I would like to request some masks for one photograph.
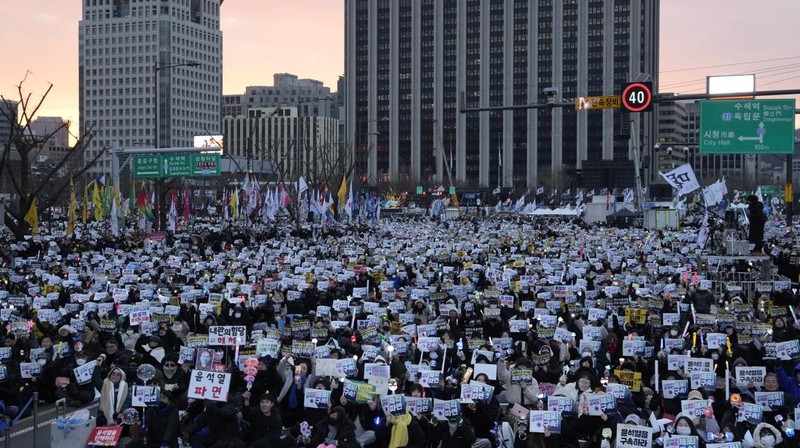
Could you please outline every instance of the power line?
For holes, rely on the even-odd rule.
[[[685,71],[690,71],[711,68],[723,67],[741,65],[754,64],[752,63],[771,62],[785,60],[789,60],[796,59],[800,58],[800,56],[791,56],[793,57],[778,58],[762,60],[750,61],[742,62],[738,63],[722,64],[706,66],[687,68],[671,70],[664,71],[660,71],[660,73],[669,73]]]

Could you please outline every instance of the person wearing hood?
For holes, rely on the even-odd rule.
[[[173,402],[173,394],[163,389],[160,394],[158,405],[146,407],[145,416],[145,420],[147,427],[146,448],[178,448],[178,439],[180,432],[180,423],[177,406]]]
[[[780,431],[771,424],[761,422],[763,423],[758,424],[753,432],[753,448],[778,448],[783,447],[783,438]]]
[[[329,448],[332,446],[336,448],[358,448],[359,446],[356,438],[355,425],[350,419],[342,406],[334,406],[326,417],[314,425],[310,446],[317,447],[321,445]]]
[[[138,326],[134,327],[127,325],[125,325],[120,333],[120,336],[125,349],[131,351],[135,351],[137,342],[142,335],[137,331]]]
[[[103,382],[97,416],[97,420],[98,426],[105,426],[121,419],[123,411],[131,407],[131,403],[132,399],[126,379],[126,373],[121,369],[116,367],[109,372],[107,377]]]
[[[776,366],[775,371],[780,384],[780,389],[791,395],[794,403],[800,403],[800,363],[798,363],[793,370],[792,376],[790,377],[782,366]]]
[[[772,338],[773,342],[783,342],[798,339],[798,334],[796,328],[787,324],[786,320],[782,317],[776,317],[773,323],[772,334]]]
[[[161,368],[161,362],[167,353],[162,345],[160,337],[155,335],[149,337],[146,344],[137,346],[137,352],[141,353],[142,355],[140,364],[149,364],[156,368]]]
[[[511,379],[512,378],[511,371],[514,367],[524,367],[531,368],[526,360],[517,361],[514,365],[510,365],[506,359],[500,359],[497,364],[497,375],[498,381],[505,385],[505,398],[511,407],[515,404],[523,405],[537,402],[539,391],[539,384],[534,377],[532,384],[524,387],[518,384],[512,384]]]
[[[177,355],[172,354],[165,355],[160,364],[162,373],[160,386],[162,390],[167,391],[171,393],[170,401],[179,406],[185,401],[185,395],[188,388],[189,379],[182,369],[179,368]]]

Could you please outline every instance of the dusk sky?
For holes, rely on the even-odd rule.
[[[705,75],[755,73],[759,90],[800,88],[800,50],[794,36],[800,5],[799,0],[661,0],[661,92],[695,93],[705,91]],[[224,53],[223,94],[243,93],[246,85],[271,85],[274,72],[289,72],[304,78],[318,79],[335,91],[337,77],[344,73],[344,0],[227,0],[222,7],[222,27],[224,35]],[[0,41],[6,42],[0,78],[0,94],[7,98],[18,99],[16,85],[28,74],[24,89],[35,97],[41,95],[51,82],[54,87],[39,115],[58,115],[78,123],[78,23],[81,13],[81,2],[77,0],[32,0],[26,1],[0,0],[4,14],[3,26],[0,30]]]

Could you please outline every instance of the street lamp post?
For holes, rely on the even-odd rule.
[[[171,64],[160,66],[158,64],[157,57],[153,64],[154,98],[154,145],[156,149],[161,148],[160,135],[161,130],[159,117],[160,117],[159,86],[159,71],[164,70],[168,70],[179,67],[197,67],[201,63],[194,61],[190,61],[182,63]],[[164,210],[162,198],[163,188],[163,179],[159,178],[155,181],[156,191],[156,198],[157,202],[156,206],[157,218],[157,222],[159,230],[163,228]]]

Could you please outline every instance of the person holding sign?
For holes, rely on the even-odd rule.
[[[283,385],[277,399],[281,409],[286,426],[291,426],[295,423],[303,420],[303,409],[304,391],[305,387],[312,387],[316,382],[316,377],[312,374],[309,375],[309,368],[307,362],[300,362],[293,366],[288,362],[289,358],[284,356],[279,363],[278,368],[278,373],[283,381]]]

